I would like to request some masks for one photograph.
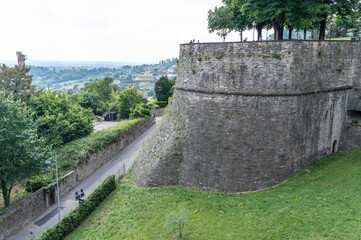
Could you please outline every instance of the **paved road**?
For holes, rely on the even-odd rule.
[[[71,191],[60,199],[61,212],[61,216],[67,213],[78,205],[75,199],[75,192],[84,189],[85,197],[89,195],[106,177],[113,174],[118,175],[123,174],[131,165],[144,142],[148,139],[155,129],[157,124],[154,125],[139,137],[136,139],[115,157],[93,173]],[[42,231],[58,222],[57,206],[56,205],[50,208],[36,220],[18,233],[10,238],[12,240],[28,240],[30,235],[29,230],[33,232],[35,237],[39,236]],[[159,118],[158,117],[157,122],[158,124]]]

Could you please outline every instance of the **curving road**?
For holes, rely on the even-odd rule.
[[[111,160],[98,169],[91,175],[78,185],[71,191],[60,199],[61,216],[69,212],[70,210],[75,208],[78,204],[75,200],[75,192],[84,189],[85,197],[89,195],[99,184],[101,184],[106,177],[113,174],[117,176],[127,171],[133,162],[142,146],[151,135],[155,129],[160,119],[161,118],[157,118],[156,123],[124,149],[116,156]],[[35,237],[39,236],[42,231],[58,222],[57,205],[55,204],[33,222],[16,234],[9,238],[12,240],[28,240],[30,236],[30,230],[32,231]]]

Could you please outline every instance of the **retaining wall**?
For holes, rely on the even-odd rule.
[[[148,129],[155,123],[155,119],[153,118],[143,119],[132,127],[129,134],[120,137],[118,141],[108,146],[96,153],[91,155],[87,161],[82,165],[78,167],[76,171],[73,171],[66,175],[63,180],[59,182],[59,188],[60,196],[65,195],[83,180],[97,169],[115,156],[135,139]],[[3,240],[22,229],[32,222],[47,210],[50,206],[56,202],[56,190],[51,193],[44,194],[42,188],[8,209],[6,213],[0,216],[0,240]]]

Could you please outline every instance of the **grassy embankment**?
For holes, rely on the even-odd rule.
[[[60,172],[66,174],[71,170],[75,170],[84,160],[93,153],[97,152],[103,148],[115,142],[122,136],[126,135],[136,123],[140,121],[140,119],[130,120],[122,121],[115,125],[105,129],[97,131],[92,134],[82,138],[73,141],[67,144],[62,147],[57,151],[58,155],[59,162],[60,168]]]
[[[261,192],[245,194],[210,193],[178,187],[138,189],[128,175],[118,184],[117,188],[84,223],[66,239],[176,239],[175,235],[168,233],[164,226],[171,211],[181,207],[186,209],[188,217],[188,224],[184,227],[183,239],[350,239],[360,239],[361,233],[361,203],[360,199],[361,189],[361,148],[351,153],[339,153],[324,158],[296,174],[285,183],[276,188]]]
[[[108,145],[117,141],[121,135],[125,135],[129,132],[132,127],[139,121],[139,118],[134,120],[124,120],[114,126],[98,131],[92,134],[82,138],[73,141],[65,145],[56,151],[58,156],[58,160],[60,176],[62,176],[68,173],[73,170],[86,159],[86,157],[98,151],[104,147]],[[20,201],[32,193],[25,192],[24,189],[25,180],[15,186],[12,191],[11,200],[12,205]],[[0,190],[0,214],[5,213],[3,197]],[[46,175],[51,176],[55,178],[55,170],[54,167],[50,173],[43,173]]]

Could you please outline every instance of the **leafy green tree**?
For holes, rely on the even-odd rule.
[[[131,109],[137,105],[138,104],[142,103],[143,99],[144,99],[144,95],[138,91],[138,89],[134,86],[132,88],[120,91],[118,100],[120,117],[123,118],[129,118],[129,114],[131,113]]]
[[[358,17],[356,14],[352,14],[344,17],[336,16],[335,23],[335,24],[338,29],[343,29],[343,27],[346,31],[350,29],[358,29],[359,25],[359,22]]]
[[[317,12],[317,16],[321,19],[320,21],[319,40],[324,40],[325,36],[326,26],[328,18],[334,16],[332,15],[336,15],[342,18],[355,14],[356,11],[359,6],[360,2],[359,0],[317,0],[317,5],[315,4]]]
[[[25,67],[21,67],[17,65],[14,67],[9,67],[4,64],[0,65],[0,90],[4,92],[6,96],[13,94],[15,101],[20,99],[24,101],[29,99],[31,95],[36,92],[35,86],[32,86],[32,75],[28,75],[30,68]]]
[[[222,6],[218,8],[216,7],[212,12],[211,8],[208,12],[208,29],[209,33],[213,33],[213,32],[217,31],[216,34],[221,37],[222,37],[223,41],[225,41],[226,36],[230,33],[233,28],[233,24],[232,20],[233,16],[231,9],[224,6]]]
[[[4,93],[0,93],[0,161],[0,182],[2,193],[6,207],[10,206],[10,196],[13,186],[18,182],[26,178],[39,173],[49,156],[49,150],[45,145],[44,139],[38,137],[37,132],[37,126],[31,115],[32,111],[19,101],[14,101],[12,94],[6,98]]]
[[[286,14],[289,8],[288,3],[291,1],[277,0],[247,0],[242,6],[242,11],[249,15],[254,16],[255,20],[259,22],[271,21],[275,34],[275,40],[283,40],[283,32],[284,26],[286,19]]]
[[[88,91],[93,92],[98,94],[100,98],[100,101],[105,102],[109,100],[111,95],[112,91],[116,91],[119,90],[118,86],[115,84],[113,84],[113,78],[111,77],[105,77],[103,78],[98,80],[94,82],[86,84],[85,86],[85,90]]]
[[[231,30],[233,30],[240,33],[240,39],[242,42],[243,38],[243,32],[244,30],[252,28],[252,21],[253,21],[252,17],[248,16],[243,12],[242,11],[242,7],[246,0],[223,0],[222,2],[224,3],[227,8],[229,8],[232,14],[231,17]]]
[[[101,107],[102,106],[99,94],[97,92],[82,90],[77,94],[74,94],[77,98],[76,102],[77,101],[81,107],[86,108],[91,108],[94,114],[98,114],[100,115],[103,113]]]
[[[141,103],[143,104],[137,104],[136,107],[131,109],[129,118],[132,119],[139,118],[150,117],[151,115],[151,111],[149,107],[145,104]]]
[[[67,93],[58,93],[49,91],[38,97],[32,97],[30,101],[30,107],[35,111],[34,118],[39,122],[38,131],[39,135],[45,138],[49,144],[55,147],[58,147],[66,143],[90,134],[93,130],[93,125],[92,120],[94,119],[94,115],[91,109],[86,109],[77,104],[73,104]]]
[[[175,81],[177,80],[172,80],[170,79],[166,76],[161,76],[155,83],[154,90],[158,101],[167,101],[168,103],[168,98],[172,96],[174,89],[175,88],[171,88],[175,85]]]

